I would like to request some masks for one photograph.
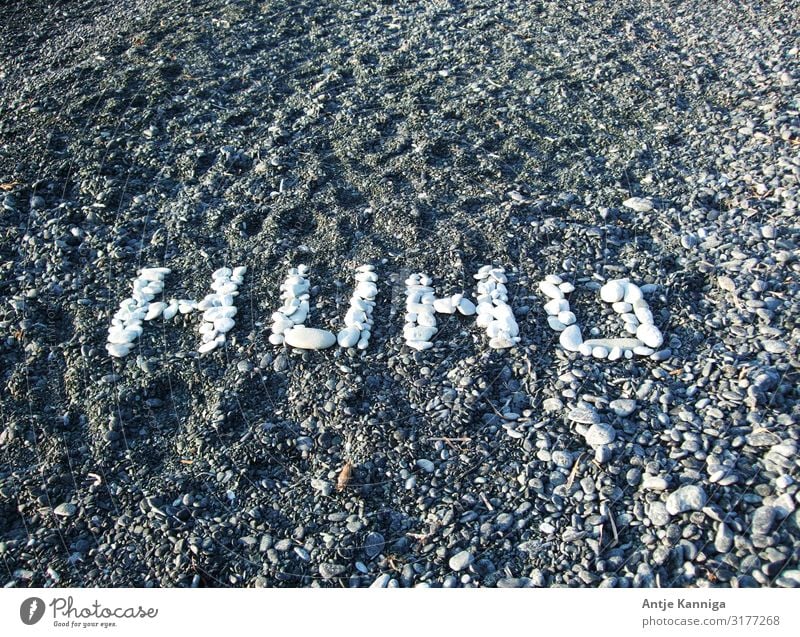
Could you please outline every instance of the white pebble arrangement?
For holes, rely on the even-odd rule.
[[[269,338],[269,342],[274,345],[279,345],[285,343],[285,333],[296,325],[303,325],[309,313],[310,285],[309,281],[306,277],[308,270],[306,265],[302,264],[295,268],[290,268],[287,277],[280,287],[280,297],[283,302],[282,306],[272,314],[272,333]]]
[[[478,316],[476,322],[478,326],[485,329],[489,337],[489,346],[494,349],[501,349],[513,347],[520,341],[519,328],[511,308],[508,304],[508,294],[506,286],[507,277],[503,268],[486,265],[480,268],[474,277],[477,281],[476,309]]]
[[[108,332],[106,348],[109,354],[114,357],[125,357],[130,351],[134,340],[140,336],[143,330],[142,321],[155,319],[168,307],[166,303],[159,301],[153,301],[156,295],[162,292],[164,285],[163,281],[165,276],[171,272],[170,268],[162,267],[148,267],[141,269],[133,284],[133,295],[120,302],[119,308],[112,319]]]
[[[434,302],[436,300],[429,276],[419,273],[410,275],[405,281],[406,291],[406,306],[405,323],[403,331],[404,338],[407,346],[419,351],[430,349],[433,345],[431,339],[437,331]]]
[[[559,342],[564,349],[599,359],[617,360],[621,358],[631,359],[634,354],[645,356],[651,355],[663,342],[663,336],[658,328],[654,325],[652,312],[644,299],[641,288],[626,279],[617,279],[609,281],[600,288],[601,300],[611,304],[613,309],[622,317],[625,331],[632,335],[628,338],[597,338],[584,340],[580,329],[564,295],[574,291],[574,286],[557,275],[548,275],[539,285],[540,291],[550,299],[543,305],[548,317],[548,323],[553,330],[560,332]]]
[[[198,353],[208,353],[226,341],[226,335],[235,325],[234,317],[237,313],[237,309],[234,303],[234,297],[238,295],[238,287],[243,281],[243,276],[246,272],[246,266],[239,266],[232,269],[225,267],[219,268],[212,273],[212,292],[205,296],[203,300],[195,304],[197,310],[203,311],[203,320],[198,328],[203,340],[198,348]],[[192,302],[183,304],[188,307]]]
[[[366,264],[358,267],[355,274],[356,286],[350,300],[349,307],[344,318],[345,327],[338,333],[337,340],[339,345],[344,348],[349,348],[355,346],[362,350],[368,347],[373,322],[372,315],[376,297],[378,292],[377,286],[378,278],[374,266]]]

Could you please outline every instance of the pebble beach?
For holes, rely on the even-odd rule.
[[[415,2],[80,0],[68,3],[9,2],[0,41],[0,582],[7,587],[429,587],[794,588],[800,586],[800,353],[800,43],[797,1],[755,3],[438,1]]]

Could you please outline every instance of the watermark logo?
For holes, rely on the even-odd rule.
[[[42,619],[45,611],[45,604],[43,600],[37,597],[31,597],[24,600],[20,607],[20,617],[23,623],[27,625],[34,625]]]

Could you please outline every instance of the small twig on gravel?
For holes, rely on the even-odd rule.
[[[566,490],[569,490],[571,487],[577,474],[580,462],[585,454],[585,452],[582,452],[574,464],[567,481],[566,486]]]

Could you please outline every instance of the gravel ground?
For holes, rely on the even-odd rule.
[[[515,586],[706,587],[799,586],[798,429],[800,90],[798,2],[489,2],[431,0],[398,7],[392,2],[79,0],[53,3],[10,2],[4,7],[0,59],[0,577],[6,586]],[[203,298],[216,267],[247,265],[236,324],[224,347],[200,356],[197,312],[149,326],[126,358],[111,359],[103,346],[112,315],[144,265],[168,265],[165,297]],[[607,362],[563,351],[547,324],[537,283],[551,273],[577,286],[569,301],[583,327],[614,335],[619,320],[597,300],[603,281],[623,276],[655,287],[648,300],[666,343],[653,357]],[[432,350],[412,352],[403,341],[403,281],[409,272],[428,272],[442,294],[474,290],[473,272],[489,263],[505,267],[522,340],[515,349],[494,351],[472,320],[443,317]],[[311,269],[313,325],[337,329],[350,298],[353,267],[372,262],[381,278],[370,348],[301,353],[268,343],[270,318],[288,268],[303,262]],[[335,488],[345,465],[353,471],[342,491]],[[653,204],[623,206],[633,195]]]

